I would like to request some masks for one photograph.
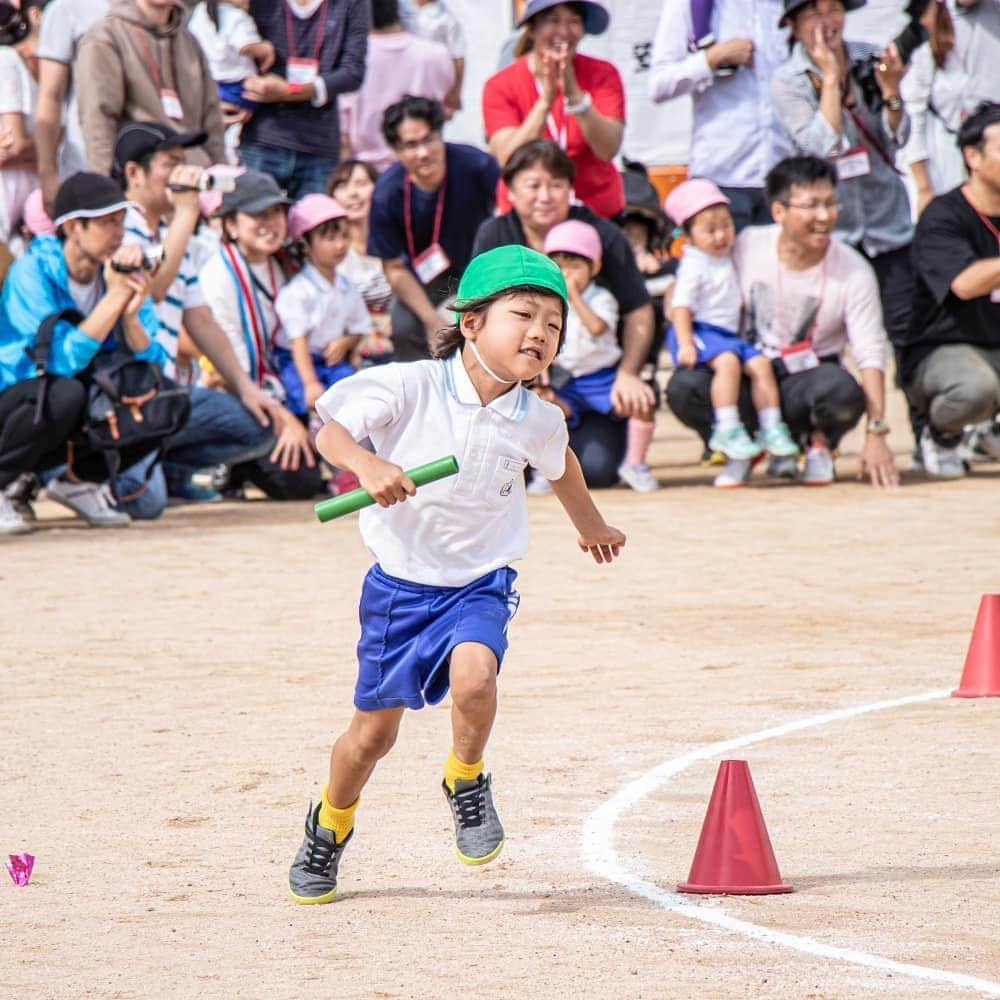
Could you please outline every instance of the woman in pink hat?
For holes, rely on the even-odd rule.
[[[489,148],[502,167],[517,147],[532,139],[549,138],[567,152],[576,166],[576,197],[599,215],[610,219],[622,212],[625,203],[622,181],[613,160],[620,148],[624,131],[625,101],[621,77],[612,63],[577,53],[576,48],[585,34],[602,34],[611,20],[605,8],[593,0],[566,3],[559,0],[529,0],[518,23],[525,29],[514,51],[520,58],[490,78],[484,86],[482,99],[483,117]],[[510,207],[502,184],[498,200],[501,213]]]
[[[730,459],[751,460],[765,450],[776,456],[792,456],[799,451],[782,419],[778,389],[771,363],[752,343],[740,337],[743,304],[739,279],[731,254],[736,234],[727,196],[710,180],[698,178],[681,183],[665,200],[665,211],[684,231],[688,241],[680,263],[672,300],[668,345],[675,366],[712,370],[711,397],[715,417],[708,447]],[[740,419],[738,401],[742,373],[750,379],[753,402],[758,414],[760,430],[757,440],[752,439]],[[738,485],[727,481],[724,473],[716,479],[716,486]]]
[[[274,361],[286,393],[286,406],[302,418],[312,411],[318,398],[333,384],[354,373],[350,353],[362,337],[371,332],[371,321],[363,299],[351,282],[337,272],[349,249],[349,234],[345,210],[335,199],[323,194],[309,194],[292,206],[288,222],[289,237],[298,243],[306,262],[304,268],[277,294],[276,309],[280,322],[274,338]]]

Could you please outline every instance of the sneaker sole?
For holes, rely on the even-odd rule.
[[[464,864],[468,866],[479,866],[484,865],[496,858],[501,852],[505,843],[505,838],[494,850],[487,855],[479,858],[473,858],[463,855],[456,846],[456,854],[459,860]]]
[[[102,529],[121,528],[128,527],[131,523],[131,518],[120,521],[108,521],[104,522],[91,520],[80,508],[70,502],[65,498],[47,493],[48,499],[70,510],[84,521],[91,527]]]
[[[320,896],[312,897],[303,897],[296,894],[289,885],[289,896],[296,903],[304,905],[310,905],[325,904],[333,901],[337,892],[336,888]]]

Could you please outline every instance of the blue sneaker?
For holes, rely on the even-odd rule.
[[[714,426],[709,442],[709,449],[720,452],[730,459],[749,460],[758,456],[762,450],[762,446],[751,438],[742,424],[735,425],[724,430]]]

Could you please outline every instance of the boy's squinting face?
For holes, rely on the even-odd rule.
[[[691,243],[701,251],[712,256],[721,257],[727,255],[735,240],[735,229],[731,213],[727,205],[720,204],[708,207],[697,213],[690,225],[688,236]]]
[[[541,293],[517,293],[493,302],[484,315],[464,314],[461,327],[467,339],[473,340],[487,364],[504,379],[527,381],[536,377],[550,365],[557,354],[563,327],[563,306],[558,296]]]

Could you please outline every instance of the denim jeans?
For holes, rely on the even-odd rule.
[[[327,157],[270,146],[255,142],[242,142],[239,148],[240,164],[250,169],[270,174],[287,193],[288,197],[294,201],[309,193],[325,193],[329,176],[339,162],[337,158]]]
[[[124,471],[115,482],[118,496],[127,497],[141,490],[136,499],[120,501],[117,508],[138,519],[154,519],[162,513],[167,501],[167,479],[188,477],[197,470],[222,464],[233,465],[255,459],[268,454],[274,445],[274,435],[270,427],[263,427],[236,398],[224,392],[197,386],[191,389],[191,411],[187,423],[170,441],[163,468],[158,468],[151,474],[146,487],[142,488],[152,456]]]

